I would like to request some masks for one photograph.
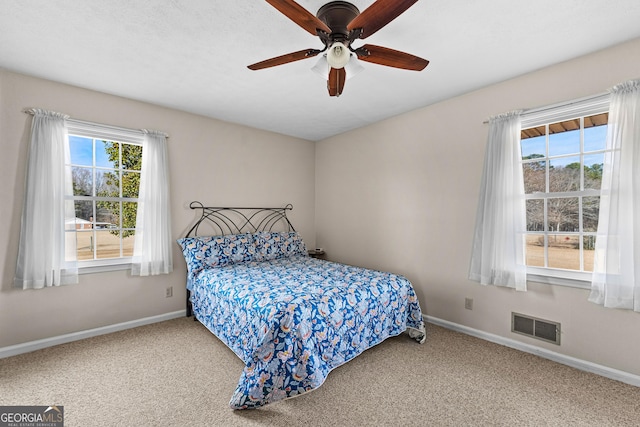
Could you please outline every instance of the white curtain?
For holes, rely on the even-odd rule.
[[[501,115],[490,119],[488,140],[476,219],[469,278],[482,284],[503,286],[522,291],[526,291],[526,267],[524,258],[525,244],[526,211],[524,193],[524,182],[521,163],[520,139],[521,123],[519,111]]]
[[[38,109],[31,109],[26,112],[34,115],[32,122],[24,202],[22,216],[20,240],[14,285],[24,289],[37,289],[64,284],[77,283],[76,248],[75,233],[65,233],[65,224],[73,230],[75,226],[74,202],[65,198],[72,195],[71,171],[66,165],[70,163],[70,155],[67,140],[66,120],[68,116],[59,113]]]
[[[143,130],[145,135],[143,146],[141,175],[134,247],[134,253],[131,274],[143,276],[163,274],[169,274],[172,270],[172,252],[171,221],[169,197],[169,177],[167,139],[166,134],[159,132]]]
[[[605,153],[601,191],[599,219],[595,250],[590,301],[611,308],[630,309],[640,313],[640,79],[615,86],[611,91],[611,95],[606,148],[613,151]]]

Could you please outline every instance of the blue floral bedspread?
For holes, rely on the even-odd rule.
[[[191,300],[196,318],[234,351],[246,365],[229,405],[235,409],[254,408],[306,392],[322,385],[329,372],[389,337],[401,334],[408,328],[424,330],[420,306],[411,283],[402,276],[295,255],[291,257],[259,262],[252,262],[207,269],[199,273],[193,284]]]

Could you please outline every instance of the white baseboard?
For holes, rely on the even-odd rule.
[[[558,353],[542,348],[479,330],[431,316],[423,316],[425,321],[442,327],[532,354],[578,369],[635,386],[640,388],[640,376]],[[102,327],[24,343],[6,347],[0,348],[0,358],[4,358],[83,339],[133,328],[186,316],[186,310],[172,312]]]
[[[472,328],[448,321],[430,316],[423,316],[425,321],[449,329],[512,348],[528,353],[588,372],[635,386],[640,388],[640,376],[601,365],[555,352],[542,348]],[[428,330],[427,332],[427,343],[428,341]]]
[[[49,338],[38,340],[0,348],[0,358],[4,358],[33,351],[57,345],[92,337],[124,330],[150,324],[164,321],[186,316],[186,310],[182,310],[164,314],[106,326],[67,334]]]

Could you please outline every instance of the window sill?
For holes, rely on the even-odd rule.
[[[591,282],[587,280],[572,278],[551,276],[549,275],[532,274],[528,273],[527,276],[527,281],[541,283],[550,285],[554,285],[570,287],[591,290]]]
[[[121,264],[98,265],[86,266],[78,266],[78,274],[80,275],[98,273],[109,272],[113,271],[130,270],[132,265],[128,262]]]

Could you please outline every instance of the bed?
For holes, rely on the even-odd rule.
[[[190,207],[199,211],[200,216],[184,238],[178,239],[187,265],[187,315],[192,315],[232,350],[246,364],[230,402],[233,409],[255,408],[284,399],[294,397],[319,387],[331,371],[388,338],[405,333],[420,343],[425,343],[426,332],[419,303],[411,283],[400,275],[337,263],[310,257],[300,234],[296,232],[286,215],[291,205],[281,208],[228,208],[208,207],[194,201]],[[204,235],[199,231],[205,222],[213,229]]]

